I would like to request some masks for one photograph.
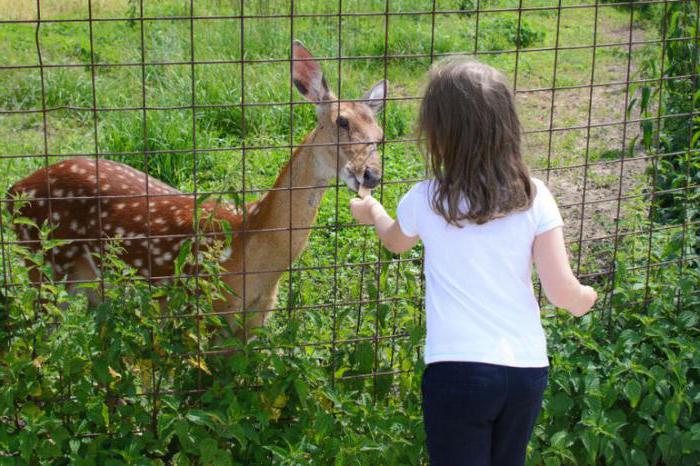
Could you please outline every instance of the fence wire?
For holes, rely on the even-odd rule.
[[[697,262],[697,249],[682,247],[683,254],[672,260],[658,260],[652,252],[657,233],[676,230],[683,245],[698,226],[697,215],[685,215],[677,222],[658,221],[654,200],[669,195],[682,200],[681,210],[690,211],[698,185],[688,178],[681,185],[658,185],[658,166],[680,156],[697,157],[697,153],[667,149],[657,131],[669,120],[690,121],[698,117],[697,107],[681,112],[663,105],[663,93],[668,83],[690,82],[695,96],[698,74],[694,63],[689,74],[671,75],[664,66],[671,43],[698,44],[698,36],[678,37],[656,32],[644,16],[645,8],[658,7],[665,18],[670,7],[690,0],[654,0],[641,2],[509,1],[346,1],[195,2],[160,8],[143,0],[124,2],[121,14],[106,2],[88,0],[83,10],[37,0],[35,5],[1,13],[0,35],[22,34],[20,61],[0,63],[0,73],[18,82],[22,93],[0,101],[5,138],[23,137],[29,129],[36,137],[28,143],[2,144],[3,190],[32,172],[78,156],[95,161],[98,194],[101,182],[98,160],[123,161],[173,185],[191,199],[195,226],[200,224],[198,207],[204,199],[223,198],[239,206],[269,193],[288,193],[289,207],[273,225],[250,225],[246,213],[233,233],[240,248],[240,266],[214,274],[199,265],[199,255],[194,253],[195,308],[161,315],[160,319],[205,319],[216,315],[241,314],[244,322],[263,311],[270,314],[268,325],[280,332],[291,324],[304,328],[288,350],[328,351],[330,384],[368,378],[375,395],[383,378],[411,371],[397,363],[410,338],[405,319],[422,326],[422,253],[415,251],[399,257],[387,254],[367,227],[354,224],[346,211],[351,195],[341,180],[306,186],[281,185],[270,188],[278,172],[300,147],[335,151],[338,166],[347,143],[301,143],[315,124],[313,104],[303,101],[292,82],[294,41],[301,38],[323,69],[341,104],[361,101],[359,92],[381,78],[390,82],[384,110],[376,119],[386,135],[378,144],[384,174],[374,194],[391,209],[412,184],[427,177],[410,124],[420,97],[421,78],[433,62],[453,56],[472,56],[498,67],[509,75],[523,118],[526,154],[534,176],[544,179],[555,193],[566,222],[566,237],[578,277],[604,291],[596,318],[612,319],[619,248],[627,237],[647,237],[647,247],[624,272],[652,274],[655,269],[676,266],[681,270]],[[240,282],[240,303],[250,301],[250,284],[260,275],[278,277],[281,283],[278,302],[263,308],[242,305],[218,312],[200,301],[202,282],[217,277]],[[13,288],[29,286],[14,270],[22,261],[15,249],[29,244],[4,223],[0,226],[4,293],[10,296]],[[172,195],[154,191],[146,177],[145,193],[120,197],[125,201],[145,201],[144,234],[129,239],[145,241],[149,252],[173,236],[152,233],[151,205]],[[316,221],[300,227],[295,220],[292,192],[326,189]],[[94,216],[100,236],[68,238],[77,244],[97,242],[100,266],[108,262],[106,245],[111,238],[103,226],[103,199],[98,195]],[[342,352],[367,343],[372,361],[363,371],[343,371]],[[184,278],[176,273],[156,277],[154,254],[147,253],[142,276],[155,291],[162,281]],[[66,286],[96,284],[102,296],[111,285],[100,273],[95,281],[56,274],[54,282]],[[269,247],[268,259],[286,257],[286,266],[266,269],[247,260],[260,247]],[[632,225],[624,221],[631,205],[642,205],[648,221]],[[287,235],[285,251],[253,239],[277,233]],[[311,234],[306,250],[297,259],[291,247],[298,232]],[[180,354],[201,361],[223,350],[205,348],[198,342],[197,351]],[[589,35],[571,39],[582,10],[590,26]],[[129,39],[112,45],[103,28],[120,27]],[[197,252],[210,233],[194,230],[193,250]],[[52,206],[57,196],[47,196],[47,222],[55,227]],[[155,384],[139,395],[153,397],[167,393]],[[650,303],[655,297],[647,282],[640,302]],[[56,48],[51,40],[61,34],[70,44]],[[656,139],[644,147],[645,128],[650,128]],[[113,99],[109,85],[119,85],[123,96]],[[644,68],[651,56],[658,58],[658,69]],[[227,27],[222,44],[208,43]],[[57,257],[50,248],[47,260],[55,269]],[[158,86],[176,88],[174,95],[165,95]],[[96,198],[85,195],[68,198],[75,202]],[[205,391],[201,378],[191,394]],[[688,124],[688,147],[692,147],[692,124]],[[330,325],[330,330],[315,332],[319,324]],[[79,122],[73,128],[65,123],[67,117]],[[421,32],[413,42],[410,28]],[[555,315],[547,306],[545,316]]]

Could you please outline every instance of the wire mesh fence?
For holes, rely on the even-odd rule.
[[[578,277],[603,291],[595,318],[613,321],[613,307],[623,299],[648,306],[662,290],[649,287],[649,278],[660,269],[677,268],[680,274],[697,266],[697,27],[679,32],[678,7],[697,15],[697,2],[674,0],[615,2],[560,0],[370,0],[172,1],[39,1],[16,4],[1,2],[0,34],[5,45],[0,71],[2,191],[38,170],[40,180],[24,193],[32,215],[8,208],[17,198],[4,197],[1,240],[4,300],[37,285],[87,290],[94,303],[54,293],[33,296],[36,313],[12,319],[5,327],[11,340],[22,326],[44,319],[62,323],[56,308],[97,306],[115,290],[141,281],[156,302],[168,302],[168,310],[151,317],[159,321],[189,321],[191,346],[181,345],[167,356],[192,366],[197,376],[186,386],[166,383],[152,362],[132,396],[147,397],[157,431],[158,399],[171,394],[205,393],[211,386],[208,357],[225,352],[203,326],[220,316],[245,340],[261,331],[255,347],[262,351],[302,352],[319,361],[329,384],[346,384],[377,397],[396,392],[402,375],[412,373],[420,358],[422,291],[422,253],[416,250],[399,257],[385,252],[369,229],[353,223],[346,207],[373,156],[384,174],[374,194],[391,210],[410,185],[428,176],[412,129],[424,75],[434,61],[467,55],[497,67],[510,77],[524,127],[526,155],[533,174],[549,184],[565,217],[567,242]],[[337,95],[330,111],[350,118],[348,136],[338,124],[330,131],[294,82],[296,68],[318,64],[331,91]],[[389,83],[380,99],[385,109],[375,116],[368,113],[366,92],[383,79]],[[631,273],[646,277],[631,295],[619,291]],[[656,252],[668,242],[680,242],[680,253],[672,258]],[[81,191],[74,175],[84,169],[93,189]],[[678,306],[698,293],[675,287]],[[298,39],[313,56],[291,55]],[[148,174],[149,178],[107,161],[120,162]],[[211,291],[208,282],[220,280],[225,291]],[[158,341],[146,339],[142,343],[155,353]],[[669,100],[672,94],[684,94],[682,106]],[[545,318],[555,315],[542,296]],[[266,316],[265,330],[255,330]],[[70,388],[57,397],[71,398]]]

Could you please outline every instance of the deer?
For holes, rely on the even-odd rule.
[[[380,80],[360,100],[340,101],[330,90],[319,63],[300,41],[294,41],[292,47],[292,81],[299,93],[309,102],[315,105],[316,125],[295,149],[270,190],[257,200],[238,207],[231,203],[208,199],[198,206],[194,195],[182,192],[128,165],[100,158],[77,157],[61,161],[40,169],[13,185],[8,192],[12,199],[23,198],[17,213],[35,222],[52,226],[50,238],[69,240],[44,255],[55,279],[65,278],[71,293],[82,287],[70,285],[100,280],[102,267],[98,253],[104,241],[121,240],[121,259],[135,269],[139,275],[156,283],[173,276],[175,260],[185,241],[193,239],[197,230],[202,237],[202,248],[211,244],[211,236],[222,235],[225,223],[230,236],[230,245],[219,259],[221,268],[228,272],[220,277],[233,292],[212,304],[215,312],[224,316],[234,337],[248,342],[255,328],[262,326],[276,304],[279,280],[305,248],[324,193],[335,179],[342,180],[352,192],[372,190],[381,182],[382,169],[377,147],[384,137],[375,117],[384,108],[388,83]],[[38,230],[21,224],[15,227],[19,241],[37,250],[40,246]],[[40,280],[35,271],[30,271],[32,281]],[[98,297],[87,295],[92,305]]]

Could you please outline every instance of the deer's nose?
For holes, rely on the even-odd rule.
[[[366,168],[363,176],[362,185],[367,187],[371,189],[376,187],[379,183],[381,179],[381,173],[378,171],[370,168]]]

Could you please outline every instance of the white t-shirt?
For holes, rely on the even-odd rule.
[[[532,249],[535,236],[563,224],[556,202],[543,182],[533,178],[537,191],[533,204],[529,210],[509,214],[481,225],[467,223],[461,228],[450,225],[431,208],[431,180],[420,182],[404,195],[396,211],[401,230],[408,236],[419,236],[425,247],[426,308],[427,332],[424,357],[426,364],[439,361],[465,361],[489,363],[515,367],[548,367],[545,335],[540,322],[540,311],[531,281],[532,263]]]

